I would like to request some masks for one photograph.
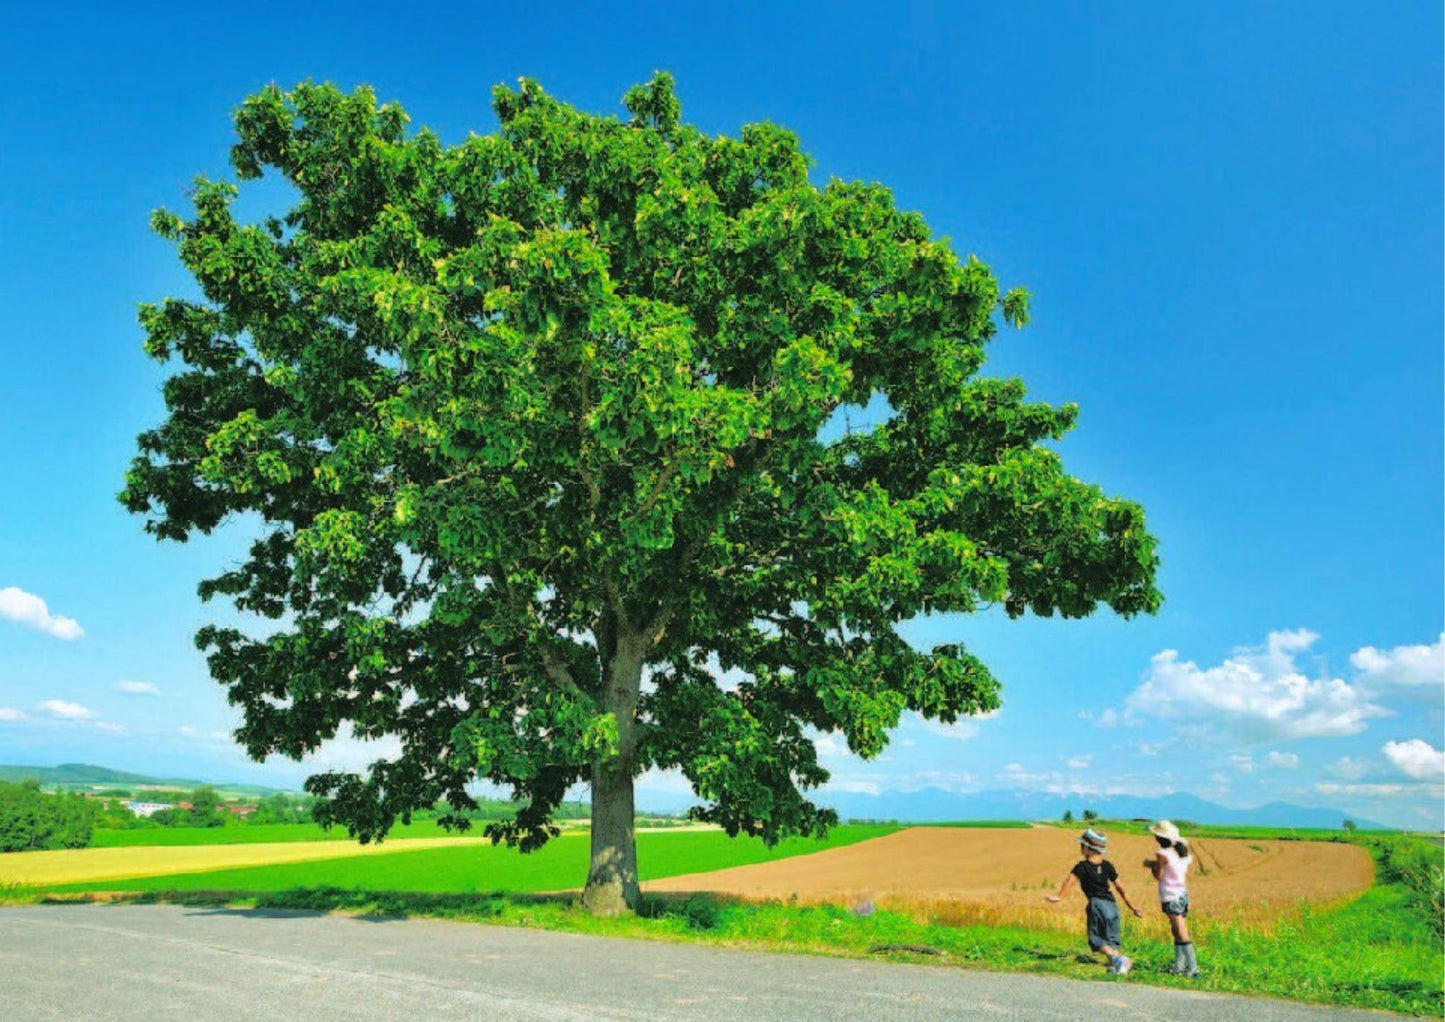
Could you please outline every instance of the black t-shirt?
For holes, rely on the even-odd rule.
[[[1084,894],[1090,898],[1100,898],[1113,901],[1110,884],[1118,879],[1118,874],[1112,863],[1106,860],[1094,863],[1085,859],[1078,862],[1071,872],[1079,881]]]

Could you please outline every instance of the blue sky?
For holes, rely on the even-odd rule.
[[[661,67],[675,72],[686,118],[715,133],[767,118],[796,130],[816,160],[815,176],[882,180],[943,235],[1035,294],[1033,325],[999,339],[986,372],[1022,375],[1036,398],[1082,403],[1081,424],[1060,447],[1074,473],[1144,503],[1161,544],[1166,605],[1158,617],[1130,622],[938,618],[909,625],[919,643],[964,640],[1005,680],[1002,712],[949,730],[907,721],[882,759],[863,764],[824,740],[838,786],[882,793],[932,785],[963,791],[1023,787],[1092,793],[1189,791],[1234,807],[1281,799],[1405,825],[1442,825],[1442,30],[1440,5],[1416,2],[1364,13],[1358,5],[1007,5],[614,5],[564,17],[527,4],[435,5],[428,14],[366,4],[302,5],[239,17],[191,5],[118,15],[106,7],[12,6],[0,48],[0,333],[0,481],[0,762],[88,761],[141,771],[296,785],[307,770],[288,761],[251,765],[224,737],[237,720],[190,641],[196,628],[223,612],[196,600],[195,582],[239,554],[244,527],[184,546],[154,544],[113,500],[138,432],[160,420],[160,370],[141,353],[136,303],[188,290],[174,252],[146,227],[153,207],[181,208],[193,174],[226,175],[231,111],[261,84],[312,78],[371,85],[450,141],[492,129],[489,87],[527,74],[579,107],[613,113],[624,90]],[[340,741],[318,761],[351,764],[376,751]],[[654,777],[647,788],[663,797],[676,781]]]

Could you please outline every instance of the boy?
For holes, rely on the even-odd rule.
[[[1058,904],[1077,879],[1088,901],[1086,912],[1087,937],[1092,950],[1103,952],[1109,960],[1108,970],[1111,974],[1126,975],[1134,963],[1120,951],[1120,917],[1118,908],[1110,888],[1111,883],[1134,916],[1142,917],[1143,913],[1130,900],[1112,863],[1104,861],[1107,845],[1107,837],[1089,828],[1079,838],[1083,858],[1072,869],[1057,894],[1046,896],[1045,901]]]

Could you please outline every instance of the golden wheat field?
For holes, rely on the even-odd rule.
[[[40,886],[152,876],[363,855],[385,854],[472,843],[491,843],[487,838],[440,837],[436,838],[403,838],[365,846],[333,841],[187,846],[120,847],[10,853],[0,857],[0,881]]]
[[[861,843],[779,861],[656,880],[643,886],[652,892],[711,892],[753,899],[791,899],[849,904],[866,900],[942,923],[1003,923],[1064,929],[1077,927],[1084,902],[1076,887],[1064,904],[1048,905],[1042,897],[1056,890],[1079,857],[1075,834],[1058,828],[1011,829],[915,827]],[[1363,892],[1373,882],[1373,864],[1367,851],[1352,844],[1211,838],[1192,841],[1195,861],[1190,871],[1190,899],[1197,916],[1264,926],[1302,902],[1330,902]],[[1142,863],[1157,848],[1152,836],[1113,835],[1108,852],[1133,903],[1145,912],[1146,928],[1163,928],[1155,882]]]

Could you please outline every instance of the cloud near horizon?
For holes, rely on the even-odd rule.
[[[1360,673],[1353,683],[1337,677],[1308,678],[1297,666],[1296,657],[1310,649],[1320,636],[1306,629],[1272,631],[1262,646],[1238,646],[1218,665],[1205,667],[1181,658],[1177,650],[1166,649],[1154,656],[1141,684],[1126,698],[1124,717],[1128,722],[1151,718],[1176,721],[1199,737],[1234,740],[1241,745],[1287,739],[1344,737],[1364,732],[1369,720],[1389,716],[1392,712],[1378,701],[1379,695],[1392,687],[1421,686],[1440,647],[1399,647],[1386,653],[1366,646],[1350,659]]]
[[[75,619],[51,614],[45,600],[33,594],[13,586],[0,589],[0,617],[13,621],[63,640],[70,641],[83,637],[84,631]]]

